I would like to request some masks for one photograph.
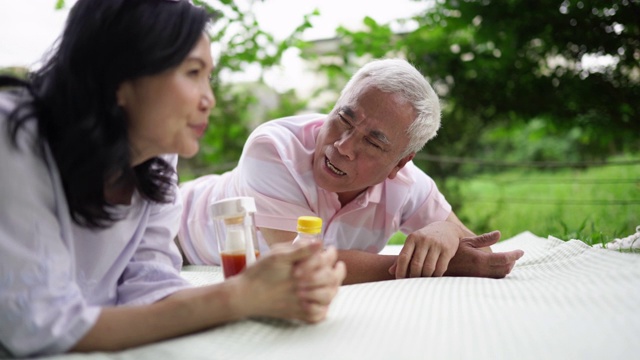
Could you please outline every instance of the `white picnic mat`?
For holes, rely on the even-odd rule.
[[[545,239],[526,232],[494,245],[494,252],[520,248],[526,252],[508,277],[500,280],[476,278],[436,278],[412,279],[343,286],[333,303],[327,320],[317,325],[303,325],[267,320],[246,320],[196,334],[118,353],[77,354],[53,357],[59,359],[275,359],[578,359],[636,359],[640,357],[640,255],[620,253],[590,247],[579,241],[564,242],[553,238]],[[197,286],[223,279],[218,268],[207,267],[187,267],[182,274]]]

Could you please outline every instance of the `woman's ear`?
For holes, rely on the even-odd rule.
[[[126,101],[130,98],[131,90],[131,82],[129,81],[125,81],[121,83],[116,91],[116,99],[117,105],[121,107],[125,107],[128,101]]]

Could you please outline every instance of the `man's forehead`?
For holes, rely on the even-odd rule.
[[[373,137],[385,144],[390,145],[401,142],[398,138],[398,135],[405,133],[398,122],[393,119],[374,116],[375,121],[372,121],[371,115],[366,113],[362,107],[358,110],[354,107],[348,105],[344,105],[338,108],[338,112],[346,116],[356,125],[364,125],[364,130],[368,135]]]

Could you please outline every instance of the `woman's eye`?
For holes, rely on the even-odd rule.
[[[200,69],[192,69],[188,71],[188,75],[191,76],[198,76],[200,73]]]

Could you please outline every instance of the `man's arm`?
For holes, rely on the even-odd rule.
[[[449,263],[445,276],[459,276],[476,277],[503,278],[510,273],[514,266],[516,261],[521,258],[525,253],[521,250],[516,250],[505,252],[495,253],[486,250],[500,239],[500,231],[494,231],[479,236],[467,237],[460,240],[460,244],[456,253]]]
[[[453,211],[452,211],[446,220],[447,221],[455,224],[459,226],[462,230],[463,238],[472,237],[478,236],[477,235],[466,227],[459,219],[455,214]],[[482,248],[481,249],[487,252],[492,252],[491,248],[488,246],[486,246]],[[462,242],[462,237],[461,240]]]
[[[424,274],[417,269],[425,268],[424,263],[414,265],[415,277],[442,276],[462,276],[502,278],[509,274],[515,263],[523,254],[522,250],[517,250],[503,253],[492,253],[490,247],[500,239],[500,232],[493,232],[477,236],[466,227],[452,211],[446,220],[431,225],[409,235],[408,239],[413,239],[411,254],[417,252],[415,242],[427,235],[441,243],[437,254],[444,252],[442,244],[455,245],[453,252],[447,259],[443,269],[437,261],[427,266],[432,271],[428,274]],[[338,250],[338,259],[346,264],[347,274],[343,284],[349,284],[379,281],[408,277],[405,269],[404,276],[398,276],[397,265],[402,256],[375,254],[357,250]],[[266,228],[259,229],[270,247],[277,243],[293,241],[297,233]],[[404,254],[406,263],[410,264],[411,258]],[[409,254],[407,244],[403,248],[404,253]],[[411,265],[407,265],[406,269],[410,270]],[[439,273],[434,274],[437,266]]]
[[[430,224],[409,234],[396,263],[388,270],[398,278],[410,277],[449,276],[470,276],[500,278],[505,277],[511,270],[517,260],[522,256],[523,252],[519,250],[494,255],[490,247],[500,239],[500,233],[497,231],[477,236],[462,223],[452,211],[445,221],[441,221]],[[456,246],[455,251],[451,252],[452,246]]]
[[[453,211],[451,211],[451,212],[445,221],[455,224],[460,227],[461,231],[461,233],[466,236],[464,237],[476,236],[476,234],[474,233],[465,226],[459,219]]]

